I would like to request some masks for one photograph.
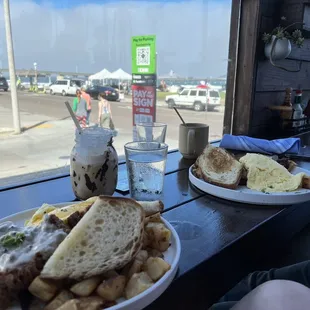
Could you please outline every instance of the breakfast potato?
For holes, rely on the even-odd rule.
[[[152,215],[147,217],[148,221],[152,223],[161,223],[163,222],[161,218],[159,211],[158,213],[156,213]]]
[[[163,253],[158,250],[150,248],[146,248],[146,252],[147,251],[149,257],[157,257],[164,258],[164,257]]]
[[[80,310],[79,307],[80,301],[77,299],[72,299],[66,302],[60,307],[55,310]]]
[[[107,279],[118,276],[119,275],[115,270],[111,270],[103,274],[103,279]]]
[[[133,262],[130,263],[125,266],[122,272],[122,275],[126,276],[127,279],[129,279],[131,278],[133,274],[141,272],[144,264],[144,262],[136,258]]]
[[[99,310],[103,309],[103,306],[105,306],[105,302],[101,297],[97,296],[91,296],[89,297],[83,297],[79,299],[79,303],[78,308],[80,310]]]
[[[143,263],[146,262],[147,258],[148,260],[148,256],[149,256],[147,251],[145,250],[140,250],[136,256],[136,258],[134,259],[136,259],[143,262]]]
[[[117,299],[122,296],[125,287],[126,281],[126,277],[123,275],[118,275],[118,276],[105,280],[99,285],[96,291],[99,296],[106,300],[110,301],[114,301]]]
[[[147,232],[144,230],[143,237],[142,245],[142,249],[144,249],[150,246],[151,240]]]
[[[28,289],[31,294],[46,302],[49,301],[56,295],[57,291],[57,286],[53,283],[47,280],[43,280],[38,275],[32,282],[29,287]]]
[[[69,291],[67,290],[63,290],[57,295],[56,296],[45,308],[44,306],[44,310],[55,310],[59,308],[61,306],[68,301],[72,299],[74,299],[74,295]]]
[[[158,213],[160,212],[156,213],[152,215],[145,218],[145,224],[150,223],[148,222],[153,222],[162,223],[162,221],[160,213]]]
[[[168,263],[161,258],[159,257],[149,257],[144,267],[147,273],[154,282],[155,280],[155,282],[161,278],[171,267]]]
[[[94,277],[89,278],[77,283],[70,288],[70,291],[79,296],[86,297],[90,295],[94,291],[101,281],[100,277],[96,276]]]
[[[150,242],[149,246],[162,252],[166,251],[169,247],[170,245],[171,231],[165,227],[166,226],[162,223],[158,223],[150,222],[145,226],[145,230],[147,234],[150,241]]]
[[[128,282],[126,287],[125,290],[125,296],[128,300],[129,299],[141,293],[153,285],[153,281],[152,280],[146,272],[140,272],[142,273],[137,273],[132,276]]]

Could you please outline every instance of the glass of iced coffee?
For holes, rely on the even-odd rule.
[[[78,199],[85,200],[91,197],[99,195],[112,195],[116,189],[118,170],[118,155],[112,144],[114,132],[109,129],[95,126],[86,128],[80,133],[76,130],[76,143],[72,150],[70,158],[70,174],[72,187],[75,195]]]

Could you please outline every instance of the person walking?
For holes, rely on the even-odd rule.
[[[100,93],[99,96],[98,108],[99,108],[98,118],[98,122],[100,126],[104,128],[108,128],[112,130],[116,129],[115,128],[112,118],[112,115],[110,103],[106,100],[106,94],[104,93]]]
[[[80,90],[77,90],[76,93],[76,98],[74,98],[73,102],[73,106],[72,110],[73,110],[76,116],[76,117],[80,124],[82,128],[84,128],[86,127],[87,119],[87,104],[85,99],[83,97],[82,99],[82,94]]]
[[[85,100],[87,104],[87,111],[86,124],[89,125],[89,121],[92,107],[91,106],[91,99],[90,95],[86,93],[86,87],[84,86],[82,86],[81,91],[81,95],[84,100],[85,98]]]
[[[21,88],[21,81],[20,77],[18,77],[16,85],[18,90],[22,89]]]

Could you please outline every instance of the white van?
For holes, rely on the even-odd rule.
[[[220,94],[218,90],[208,89],[191,88],[185,87],[179,94],[166,96],[165,100],[168,104],[168,108],[173,108],[174,106],[178,107],[182,107],[194,109],[196,111],[202,111],[206,110],[210,111],[214,110],[215,107],[220,106]]]
[[[75,95],[77,90],[83,86],[84,82],[83,80],[75,79],[60,79],[62,80],[57,80],[56,82],[49,86],[49,91],[51,95],[58,94],[62,94],[63,96],[70,95]]]

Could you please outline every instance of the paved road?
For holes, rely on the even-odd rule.
[[[68,172],[70,153],[74,144],[74,124],[68,116],[68,112],[64,104],[65,100],[72,101],[72,97],[54,96],[22,92],[18,93],[22,126],[27,129],[20,135],[11,135],[3,134],[2,127],[13,128],[10,94],[0,92],[0,187],[25,181],[45,175],[54,174],[55,169],[60,173]],[[114,123],[119,134],[114,140],[114,145],[121,159],[124,154],[124,144],[132,140],[132,110],[129,98],[126,102],[111,102]],[[222,134],[223,112],[198,112],[187,110],[180,110],[185,121],[193,123],[207,123],[210,127],[210,141],[220,138]],[[174,111],[167,108],[163,102],[157,109],[157,120],[168,124],[166,142],[171,150],[178,147],[178,129],[180,121]],[[98,105],[97,101],[93,101],[93,111],[91,117],[91,122],[97,122]]]
[[[25,92],[19,92],[18,94],[20,110],[22,112],[30,117],[36,115],[36,120],[45,121],[61,119],[68,117],[68,112],[64,104],[64,101],[72,102],[73,97],[54,96],[42,94],[36,94]],[[198,112],[181,109],[181,113],[186,122],[194,122],[207,123],[210,127],[210,139],[216,139],[222,136],[223,112],[218,111],[212,112]],[[130,99],[128,99],[124,102],[111,102],[112,111],[115,127],[130,131],[132,128],[132,112]],[[177,117],[174,111],[167,108],[164,103],[162,103],[157,109],[157,121],[167,123],[168,125],[168,137],[177,140],[179,119]],[[0,92],[0,107],[4,108],[9,111],[11,108],[11,102],[10,93]],[[98,114],[98,104],[97,100],[92,100],[92,107],[91,122],[97,122]],[[12,121],[8,114],[3,121],[0,114],[0,127],[12,127]]]

